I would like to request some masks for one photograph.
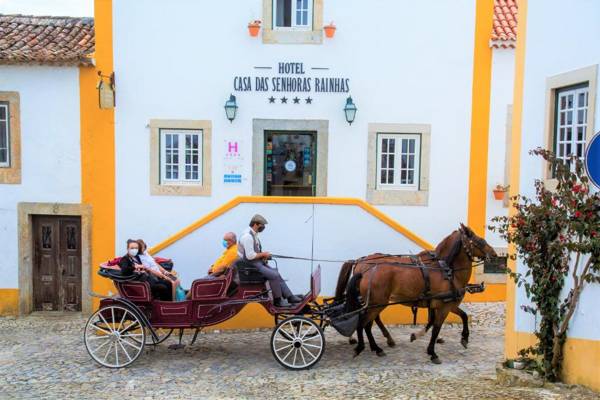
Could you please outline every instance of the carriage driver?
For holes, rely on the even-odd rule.
[[[244,230],[239,239],[238,246],[238,256],[245,262],[255,266],[258,270],[269,282],[272,292],[274,300],[274,305],[278,307],[285,307],[290,305],[287,303],[298,303],[302,300],[297,296],[293,295],[288,287],[276,269],[269,267],[267,262],[271,255],[269,252],[263,252],[258,233],[264,231],[267,220],[262,216],[257,214],[252,217],[248,227]]]

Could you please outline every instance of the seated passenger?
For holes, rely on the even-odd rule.
[[[130,275],[136,272],[143,272],[145,277],[140,279],[149,283],[152,293],[153,298],[168,301],[172,299],[171,281],[169,280],[160,278],[160,272],[148,273],[153,270],[144,267],[140,258],[140,246],[138,242],[129,238],[127,241],[127,253],[120,259],[119,266],[123,275]]]
[[[143,266],[148,273],[154,275],[159,279],[168,281],[170,284],[172,292],[172,299],[179,301],[185,299],[185,291],[180,287],[180,282],[175,271],[168,271],[155,261],[153,257],[148,253],[146,244],[141,238],[136,241],[138,242],[140,251],[139,256]]]
[[[231,232],[226,232],[221,243],[225,249],[219,257],[211,266],[208,271],[208,276],[204,279],[212,279],[224,274],[234,263],[238,259],[237,250],[237,245],[236,243],[237,239],[235,233]],[[191,299],[192,294],[190,290],[187,294],[186,299]]]
[[[302,301],[298,296],[294,296],[277,270],[268,266],[268,261],[271,257],[271,254],[262,250],[261,242],[258,237],[259,232],[264,231],[267,220],[262,216],[257,214],[253,216],[249,224],[249,228],[246,228],[240,237],[238,245],[238,256],[245,262],[255,266],[263,277],[268,280],[271,288],[273,299],[273,304],[278,307],[285,307],[291,305],[288,303],[298,303]]]
[[[226,232],[223,238],[222,244],[225,249],[221,255],[211,266],[208,271],[209,276],[219,276],[226,272],[227,268],[231,267],[238,257],[237,250],[237,238],[234,232]]]

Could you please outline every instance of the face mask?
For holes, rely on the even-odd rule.
[[[128,254],[132,257],[136,256],[137,254],[138,256],[138,249],[132,248],[128,250]]]
[[[264,224],[263,226],[262,224],[260,227],[259,225],[258,232],[263,232],[265,228]]]
[[[228,242],[226,240],[222,240],[222,244],[224,248],[228,248]]]

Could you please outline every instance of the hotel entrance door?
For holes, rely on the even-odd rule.
[[[264,194],[268,196],[316,196],[316,132],[280,131],[266,131],[264,156],[265,164],[265,175]]]

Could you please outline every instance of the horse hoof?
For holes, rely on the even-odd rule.
[[[354,349],[354,358],[358,356],[364,349],[364,347],[360,348],[358,347]]]
[[[438,356],[434,357],[431,358],[432,363],[436,364],[438,365],[442,363]]]
[[[388,340],[387,342],[388,346],[392,348],[396,346],[396,345],[395,341],[391,340]]]
[[[445,340],[442,338],[438,338],[436,341],[436,343],[441,344],[445,343]]]
[[[462,339],[461,342],[462,346],[466,349],[468,348],[468,340],[466,339]]]
[[[349,340],[349,344],[352,345],[357,344],[357,340],[353,338],[350,338]]]
[[[378,357],[385,357],[386,355],[386,353],[382,350],[379,351],[377,351],[376,354]]]
[[[410,336],[410,342],[412,342],[416,340],[416,336],[413,332]]]

